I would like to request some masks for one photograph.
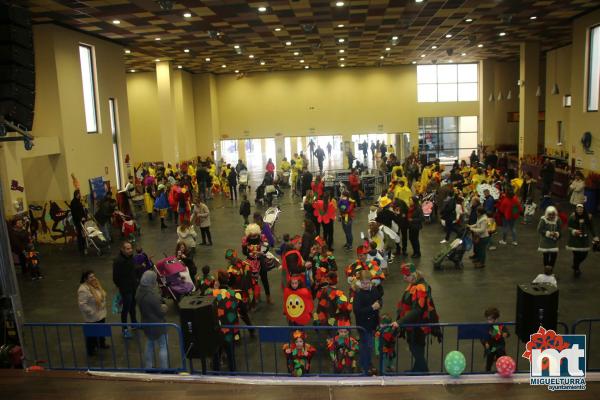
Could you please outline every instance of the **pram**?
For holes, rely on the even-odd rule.
[[[84,251],[86,255],[90,249],[95,250],[98,256],[102,255],[102,248],[106,247],[110,248],[110,244],[103,234],[95,220],[91,219],[91,218],[81,222],[82,228],[82,232],[84,237],[85,243],[85,247]]]
[[[460,238],[458,237],[448,244],[444,244],[441,252],[434,257],[433,262],[434,269],[438,270],[442,269],[442,264],[446,258],[447,259],[453,262],[456,269],[463,269],[463,264],[462,260],[466,251],[470,249],[472,243],[467,236],[469,231],[468,229],[464,229]]]
[[[139,227],[134,218],[120,211],[115,211],[114,215],[115,219],[115,223],[120,229],[122,233],[122,236],[131,242],[135,244],[136,236],[141,236],[141,231]]]
[[[269,224],[270,228],[273,233],[275,229],[275,225],[278,219],[279,214],[282,212],[277,205],[276,207],[271,207],[266,210],[264,216],[263,221],[268,224]]]
[[[291,186],[290,183],[290,172],[289,170],[287,171],[280,171],[278,174],[278,179],[280,186],[285,187],[287,188]]]
[[[239,173],[238,181],[239,185],[239,192],[241,193],[245,193],[248,188],[248,190],[250,189],[248,185],[248,171],[246,170],[241,170]]]
[[[159,278],[159,285],[161,288],[163,297],[170,297],[177,302],[184,296],[192,293],[195,289],[188,268],[175,257],[171,256],[163,259],[158,262],[153,266]]]
[[[275,185],[266,185],[263,183],[256,188],[256,192],[255,203],[257,205],[265,205],[265,204],[269,207],[271,207],[273,203],[273,199],[283,196],[283,192]]]

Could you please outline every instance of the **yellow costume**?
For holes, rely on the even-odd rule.
[[[291,163],[286,160],[287,161],[282,161],[280,166],[282,171],[285,172],[289,171],[291,168]]]
[[[394,189],[394,198],[400,199],[406,203],[406,205],[410,205],[410,203],[412,195],[412,191],[405,184],[404,186],[396,185]]]
[[[145,209],[147,214],[152,214],[154,209],[154,200],[151,195],[147,192],[145,192],[144,195],[144,203]]]

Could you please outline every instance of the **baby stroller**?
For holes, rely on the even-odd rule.
[[[271,229],[273,233],[275,229],[275,223],[277,222],[279,214],[281,213],[281,211],[278,206],[274,206],[276,207],[271,207],[266,210],[265,214],[263,219],[265,223],[269,224],[269,225]]]
[[[246,170],[241,170],[239,173],[238,181],[239,185],[239,192],[241,193],[245,193],[248,188],[248,190],[250,189],[248,185],[248,171]]]
[[[423,197],[421,206],[425,221],[428,222],[432,222],[432,216],[434,212],[434,206],[435,192],[432,192],[427,194]]]
[[[120,227],[121,233],[122,231],[122,236],[131,242],[135,244],[136,236],[141,236],[141,231],[139,227],[134,218],[120,211],[115,211],[114,215],[115,219],[115,224]]]
[[[106,247],[110,248],[110,245],[100,229],[96,221],[90,218],[86,220],[82,221],[82,232],[84,237],[85,243],[85,247],[84,251],[86,255],[90,250],[95,250],[98,256],[102,255],[102,248]]]
[[[463,269],[463,264],[462,260],[465,253],[467,251],[471,248],[472,242],[468,235],[469,229],[464,229],[460,237],[458,237],[448,244],[445,243],[440,253],[434,257],[433,262],[434,269],[438,270],[442,270],[442,264],[446,258],[447,259],[453,262],[456,269]]]
[[[287,171],[280,171],[278,175],[279,175],[278,178],[280,186],[288,188],[289,186],[290,188],[290,172],[289,170]]]
[[[195,289],[188,268],[175,257],[171,256],[163,259],[158,262],[153,266],[159,278],[159,286],[162,292],[162,296],[165,298],[171,297],[176,303],[184,296],[191,294]]]

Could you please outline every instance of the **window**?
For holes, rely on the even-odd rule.
[[[113,154],[115,167],[116,179],[116,183],[117,189],[122,189],[122,170],[120,154],[119,150],[118,131],[117,112],[116,103],[115,99],[111,98],[109,100],[109,110],[111,127],[111,131],[113,147]]]
[[[232,140],[221,140],[221,155],[225,162],[231,164],[236,165],[239,158],[238,145],[238,141],[234,139]]]
[[[445,65],[419,65],[417,68],[417,78],[418,102],[445,102],[468,101],[478,101],[478,64],[447,64]]]
[[[589,46],[588,55],[589,59],[588,64],[588,82],[587,105],[587,111],[598,111],[600,92],[600,25],[590,29],[589,40]]]
[[[87,133],[98,133],[97,111],[96,100],[96,84],[94,72],[95,71],[95,67],[93,55],[93,49],[91,46],[80,44],[79,47],[80,62],[82,74],[83,93],[84,101],[84,107],[86,122]]]
[[[562,121],[557,121],[558,142],[557,143],[558,145],[562,145],[564,142],[564,126]]]
[[[472,151],[477,149],[477,142],[478,120],[477,116],[455,116],[451,117],[425,117],[419,118],[419,153],[426,156],[427,162],[439,158],[442,164],[449,164],[457,160],[468,159]]]

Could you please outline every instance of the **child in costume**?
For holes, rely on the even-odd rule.
[[[276,250],[276,254],[280,256],[282,256],[288,252],[288,251],[293,249],[293,247],[291,243],[291,239],[290,235],[287,233],[283,235],[282,239],[282,243],[279,248],[279,249]]]
[[[242,201],[240,205],[239,212],[239,214],[243,217],[244,221],[244,226],[248,226],[249,222],[248,218],[251,213],[251,205],[249,200],[248,199],[246,194],[245,193],[242,197]]]
[[[204,295],[211,292],[211,291],[215,286],[216,279],[210,272],[210,266],[206,265],[202,267],[202,276],[198,276],[196,279],[196,286],[200,294]],[[240,299],[241,301],[241,294]]]
[[[247,226],[245,230],[245,235],[242,239],[242,246],[243,254],[247,256],[246,262],[248,263],[255,283],[254,288],[254,296],[255,300],[260,301],[260,292],[259,279],[262,281],[268,303],[273,305],[270,294],[270,288],[268,282],[268,278],[264,279],[265,258],[263,254],[263,248],[268,247],[268,242],[266,236],[261,233],[261,229],[259,225],[252,223]]]
[[[353,263],[347,266],[345,271],[350,289],[350,296],[352,300],[354,297],[354,291],[356,286],[356,282],[361,271],[365,270],[370,273],[372,280],[372,284],[382,291],[381,282],[385,279],[385,275],[377,263],[373,260],[367,262],[367,255],[369,250],[367,246],[362,245],[357,247],[357,260]]]
[[[316,251],[312,258],[312,268],[315,279],[315,284],[312,286],[315,292],[323,283],[330,271],[337,272],[337,264],[334,255],[329,249],[325,241],[319,236],[315,240],[315,245],[313,246]]]
[[[345,235],[346,239],[346,243],[343,247],[347,250],[351,250],[353,241],[352,228],[352,222],[354,218],[355,200],[350,197],[350,193],[346,190],[345,190],[340,198],[338,202],[338,208],[342,225]]]
[[[350,320],[352,305],[349,301],[344,292],[336,287],[338,280],[336,272],[329,272],[325,281],[316,294],[315,301],[316,310],[313,315],[314,324],[318,326],[335,326],[336,321],[341,320]]]
[[[334,337],[327,339],[327,348],[333,364],[334,373],[352,373],[356,371],[357,367],[356,357],[359,349],[359,344],[357,340],[351,336],[349,331],[346,327],[350,326],[350,321],[346,320],[338,321],[338,333]]]
[[[484,355],[486,359],[486,371],[490,372],[493,364],[495,363],[497,359],[505,355],[506,355],[506,346],[505,339],[511,335],[508,330],[503,324],[496,324],[500,315],[499,310],[495,307],[490,307],[485,310],[484,315],[490,325],[488,329],[488,337],[482,340],[482,344],[484,345]]]
[[[282,288],[286,287],[291,275],[303,275],[305,278],[305,286],[310,287],[312,284],[312,277],[310,268],[307,268],[300,252],[302,244],[302,239],[298,234],[290,240],[292,248],[282,255]]]
[[[375,350],[377,356],[383,356],[384,360],[385,372],[393,372],[395,368],[395,364],[397,355],[396,350],[396,346],[399,329],[395,328],[391,326],[392,320],[389,314],[383,314],[381,318],[379,326],[375,333]]]
[[[145,187],[144,198],[144,204],[145,210],[148,216],[148,219],[151,220],[153,219],[153,215],[154,205],[155,198],[153,194],[153,188],[150,184]]]
[[[158,212],[161,223],[161,229],[165,229],[167,227],[164,221],[167,216],[169,208],[168,196],[165,191],[166,188],[164,184],[158,184],[158,192],[154,202],[154,207]]]
[[[236,250],[231,249],[227,249],[225,253],[225,257],[229,264],[227,268],[227,272],[229,275],[229,283],[232,288],[233,289],[240,292],[243,301],[249,309],[255,306],[254,288],[256,283],[254,280],[248,263],[238,258]]]
[[[39,253],[35,249],[33,243],[29,242],[31,243],[27,244],[25,253],[26,267],[29,271],[31,275],[31,280],[39,280],[43,278],[40,270],[39,259]]]
[[[307,325],[311,322],[313,307],[312,295],[309,289],[306,288],[303,283],[303,277],[298,275],[291,276],[287,286],[284,290],[283,295],[283,313],[286,317],[290,326]]]
[[[316,348],[305,342],[306,338],[306,333],[297,329],[292,335],[292,342],[284,344],[282,348],[286,357],[287,361],[288,370],[292,376],[300,377],[309,373],[310,371],[310,363],[312,358],[316,352]]]

